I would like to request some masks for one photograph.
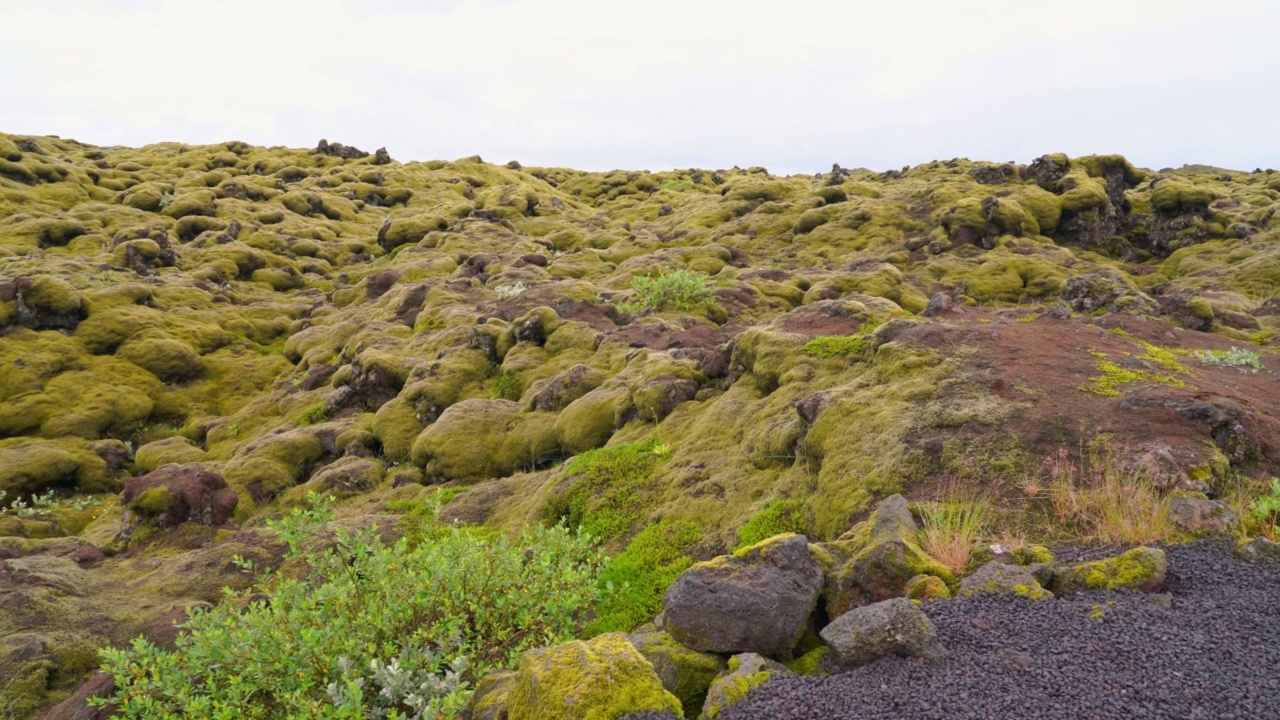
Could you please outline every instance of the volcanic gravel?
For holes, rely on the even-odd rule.
[[[924,607],[950,657],[934,665],[918,659],[887,657],[855,670],[825,677],[775,677],[718,716],[716,720],[964,719],[1046,718],[1114,720],[1124,718],[1247,720],[1280,718],[1280,565],[1236,562],[1228,540],[1215,540],[1168,548],[1169,574],[1165,589],[1172,608],[1160,607],[1161,597],[1127,592],[1083,592],[1071,597],[1034,601],[1017,598],[964,598],[928,603]],[[636,713],[627,720],[669,720],[666,713]]]

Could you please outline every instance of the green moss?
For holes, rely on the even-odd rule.
[[[1116,556],[1097,561],[1077,564],[1057,573],[1054,580],[1055,586],[1067,589],[1099,589],[1138,588],[1162,582],[1167,568],[1164,550],[1142,547],[1138,547]]]
[[[1100,374],[1092,378],[1086,383],[1080,386],[1080,390],[1103,396],[1114,397],[1121,396],[1121,386],[1139,383],[1157,383],[1179,388],[1186,387],[1186,383],[1176,377],[1139,369],[1126,368],[1105,359],[1105,353],[1097,353],[1102,356],[1097,360],[1096,367]]]
[[[118,357],[141,367],[162,380],[170,382],[184,382],[198,377],[203,372],[203,365],[198,353],[188,343],[166,338],[146,338],[127,342],[116,353]]]
[[[30,288],[24,293],[23,298],[27,305],[35,310],[55,315],[70,315],[80,311],[82,302],[79,293],[68,282],[46,274],[30,278]]]
[[[326,408],[326,403],[322,401],[306,407],[298,416],[298,425],[304,427],[317,424],[326,421],[328,414]]]
[[[951,592],[946,582],[934,575],[917,575],[909,580],[904,587],[904,596],[910,599],[924,601],[939,599],[945,599],[951,597]]]
[[[372,427],[372,432],[382,445],[384,455],[393,462],[400,462],[408,458],[414,441],[424,428],[423,423],[419,421],[413,404],[398,397],[381,406],[376,412]]]
[[[190,443],[185,437],[176,436],[144,444],[137,449],[135,459],[135,470],[144,473],[149,472],[163,465],[173,463],[182,464],[203,461],[208,457],[204,451]]]
[[[1165,213],[1181,213],[1207,209],[1208,205],[1217,197],[1217,192],[1210,188],[1193,185],[1169,179],[1162,179],[1155,183],[1151,191],[1151,203],[1154,208]]]
[[[148,489],[139,495],[135,500],[132,507],[139,512],[149,517],[155,517],[165,513],[172,507],[173,497],[166,486],[160,485]]]
[[[806,520],[806,513],[803,501],[797,500],[774,500],[765,509],[754,515],[737,531],[738,543],[734,550],[738,550],[754,545],[774,536],[786,533],[804,533],[808,524]]]
[[[566,466],[564,488],[548,505],[547,514],[550,519],[563,520],[572,528],[582,530],[606,541],[625,535],[642,516],[652,491],[653,472],[661,458],[653,452],[655,445],[649,441],[586,451],[574,459]]]
[[[657,675],[665,688],[680,700],[685,718],[696,718],[700,714],[710,685],[718,675],[726,670],[727,664],[723,657],[710,653],[697,652],[686,647],[664,632],[632,634],[631,641],[638,651],[652,664]]]
[[[680,701],[663,687],[650,664],[630,643],[623,633],[607,633],[584,643],[577,641],[526,653],[522,657],[508,705],[508,720],[545,720],[549,718],[568,720],[613,720],[627,714],[642,711],[666,711],[679,714],[683,711]]]
[[[425,428],[414,441],[411,450],[413,464],[423,467],[427,476],[452,480],[475,481],[509,474],[520,466],[515,458],[504,457],[493,450],[502,446],[509,425],[519,412],[519,405],[510,401],[475,398],[463,401],[450,407],[433,423]]]
[[[625,550],[606,562],[599,577],[603,599],[598,603],[594,620],[588,625],[586,633],[590,635],[612,631],[630,631],[654,617],[661,610],[664,593],[677,577],[693,563],[688,552],[702,539],[702,531],[694,523],[662,521],[646,527],[632,538]]]
[[[822,659],[828,654],[830,649],[828,646],[822,645],[807,652],[794,660],[784,663],[787,668],[798,675],[804,676],[825,674],[820,665]]]

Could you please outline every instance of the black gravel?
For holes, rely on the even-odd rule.
[[[1016,599],[967,598],[929,603],[924,607],[950,657],[936,665],[909,658],[888,657],[853,671],[826,677],[775,677],[718,716],[717,720],[828,720],[1009,718],[1028,719],[1113,720],[1123,718],[1244,720],[1280,718],[1280,566],[1244,564],[1233,559],[1230,541],[1216,540],[1169,548],[1168,609],[1158,605],[1159,597],[1127,592],[1091,592],[1039,602]],[[666,713],[637,713],[628,720],[669,720]]]

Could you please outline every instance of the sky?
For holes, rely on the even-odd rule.
[[[143,145],[167,140],[195,144],[240,140],[256,145],[312,147],[322,138],[371,150],[384,146],[400,162],[481,155],[486,161],[590,170],[764,167],[777,174],[825,172],[834,163],[880,170],[957,157],[1026,163],[1045,153],[1122,153],[1138,166],[1156,169],[1197,162],[1241,170],[1280,166],[1280,4],[1271,0],[888,0],[873,2],[670,0],[385,0],[375,3],[334,0],[116,0],[0,0],[0,132],[68,137],[96,145]]]

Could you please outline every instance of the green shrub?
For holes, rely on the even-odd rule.
[[[1274,541],[1280,540],[1280,479],[1272,478],[1270,494],[1255,499],[1249,506],[1250,513],[1253,519],[1260,525],[1263,535]]]
[[[708,303],[712,295],[712,288],[706,275],[684,268],[669,272],[665,272],[656,277],[635,276],[632,280],[631,286],[635,294],[635,299],[619,307],[625,312],[637,312],[645,310],[659,311],[664,309],[693,310]]]
[[[1219,365],[1226,365],[1236,367],[1246,367],[1256,371],[1262,368],[1261,358],[1258,353],[1250,350],[1233,347],[1229,350],[1202,350],[1194,352],[1193,356],[1206,364]]]
[[[691,522],[670,523],[663,521],[646,528],[636,535],[624,551],[606,562],[599,576],[600,598],[594,619],[587,627],[586,634],[590,636],[613,631],[630,632],[639,625],[652,619],[661,610],[664,593],[677,577],[693,563],[687,551],[702,538],[701,530]]]
[[[522,386],[520,380],[514,375],[510,373],[502,373],[497,379],[491,394],[493,399],[501,399],[515,401],[520,400],[523,392]]]
[[[738,531],[739,541],[735,550],[753,545],[761,541],[782,533],[793,533],[804,534],[808,531],[803,502],[799,500],[776,500],[763,510],[750,518]]]
[[[116,677],[116,694],[99,702],[117,703],[119,718],[451,718],[465,705],[475,680],[490,670],[512,666],[524,650],[564,641],[580,629],[576,619],[594,601],[598,564],[590,539],[561,527],[530,527],[515,541],[500,533],[441,524],[416,546],[403,539],[390,547],[380,541],[375,528],[353,531],[338,530],[332,548],[315,550],[314,529],[334,516],[323,504],[273,523],[289,547],[286,559],[302,565],[304,573],[268,574],[260,589],[269,599],[245,604],[233,593],[215,609],[193,615],[172,651],[162,650],[140,637],[129,648],[104,650],[105,669]]]

